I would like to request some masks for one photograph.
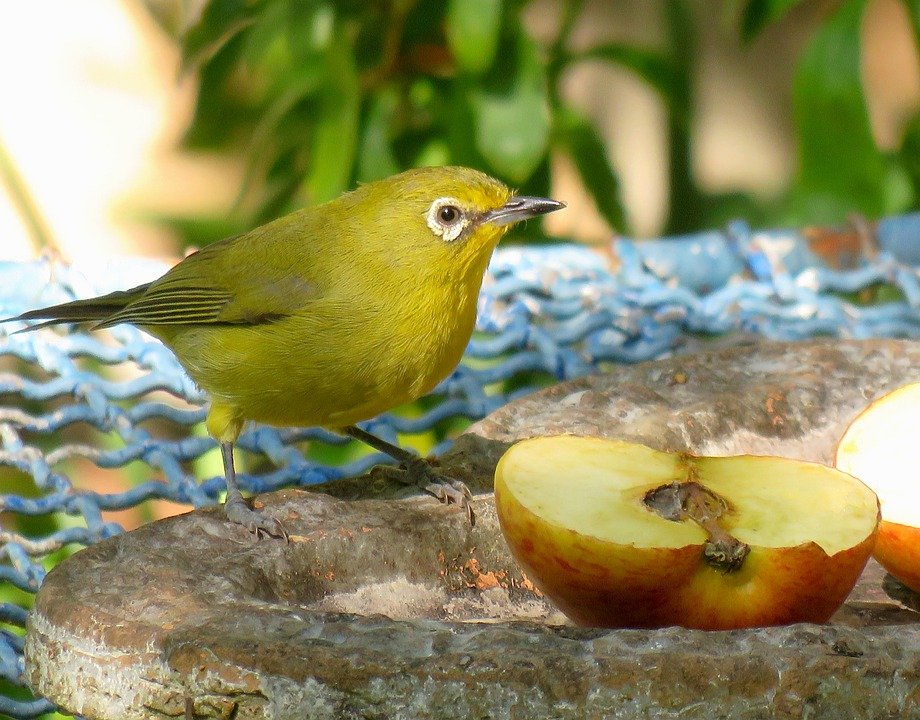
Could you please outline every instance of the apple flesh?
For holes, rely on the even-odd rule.
[[[920,382],[900,388],[875,401],[852,422],[838,445],[836,463],[838,468],[859,478],[875,491],[880,501],[882,519],[874,552],[874,556],[889,573],[916,592],[920,592],[920,467],[916,463],[915,452],[920,431]]]
[[[555,436],[522,441],[508,450],[497,465],[495,481],[496,503],[502,530],[513,553],[534,583],[565,613],[578,624],[607,627],[660,627],[674,625],[708,630],[826,621],[846,598],[864,568],[873,546],[879,518],[878,498],[861,481],[831,468],[794,460],[750,456],[705,458],[657,451],[639,444],[585,437]]]

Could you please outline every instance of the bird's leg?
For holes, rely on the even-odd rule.
[[[462,482],[436,472],[427,460],[361,429],[353,425],[342,429],[343,433],[389,455],[400,463],[400,468],[386,467],[381,469],[386,475],[406,484],[416,485],[445,504],[455,503],[463,509],[471,525],[475,524],[475,516],[471,504],[472,494],[466,485]]]
[[[266,535],[287,540],[288,534],[280,522],[264,513],[251,509],[243,498],[236,480],[232,442],[220,442],[227,492],[224,507],[225,513],[230,521],[243,526],[258,538]]]

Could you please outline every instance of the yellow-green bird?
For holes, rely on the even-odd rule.
[[[500,182],[476,170],[460,167],[412,169],[381,181],[365,184],[327,203],[297,211],[241,235],[222,240],[186,257],[157,280],[125,291],[26,312],[13,320],[46,320],[36,327],[63,322],[94,322],[93,329],[131,322],[165,342],[191,377],[211,398],[206,427],[221,446],[227,489],[225,515],[254,534],[287,537],[281,522],[247,506],[234,477],[233,446],[247,420],[279,426],[324,426],[359,439],[399,460],[407,482],[416,483],[445,503],[457,502],[473,520],[468,488],[435,472],[422,458],[359,429],[354,424],[428,393],[456,367],[474,329],[479,289],[493,249],[511,224],[557,210],[565,204],[546,198],[517,196]]]

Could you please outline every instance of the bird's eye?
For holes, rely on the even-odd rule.
[[[451,225],[458,221],[461,217],[461,213],[459,209],[452,205],[445,205],[440,208],[438,212],[438,218],[442,224]]]
[[[460,237],[469,223],[469,219],[462,209],[459,202],[455,198],[443,197],[434,201],[429,208],[426,218],[429,229],[436,235],[448,242],[452,242]]]

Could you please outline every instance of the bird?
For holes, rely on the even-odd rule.
[[[28,311],[2,322],[42,320],[25,331],[60,323],[90,323],[93,330],[129,322],[162,341],[211,401],[206,415],[206,430],[220,446],[227,492],[224,507],[226,517],[258,537],[288,538],[282,522],[248,505],[237,484],[232,448],[249,421],[276,426],[323,427],[357,439],[397,460],[400,479],[423,489],[446,504],[457,503],[473,524],[472,494],[463,483],[436,472],[424,458],[359,428],[356,424],[425,395],[457,367],[475,326],[479,290],[493,249],[512,224],[562,209],[566,204],[549,198],[518,195],[501,182],[476,169],[454,166],[416,168],[359,186],[327,202],[301,209],[241,234],[221,240],[190,254],[156,280],[127,290]]]

